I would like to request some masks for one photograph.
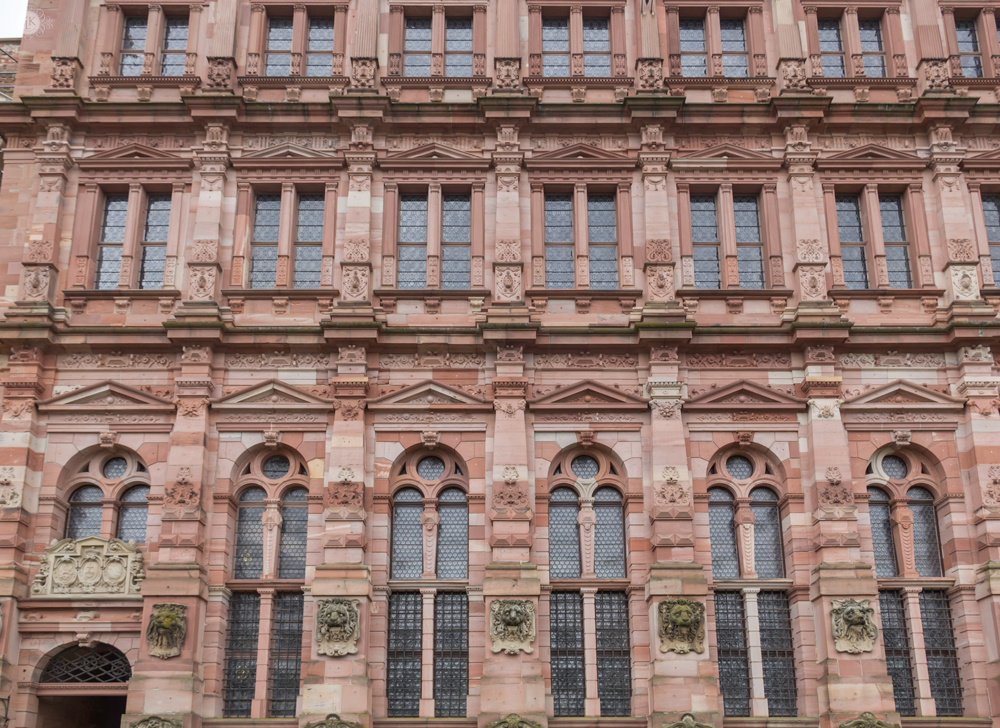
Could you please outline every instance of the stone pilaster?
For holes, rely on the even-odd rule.
[[[498,253],[494,257],[493,267],[494,287],[494,300],[501,303],[519,302],[525,300],[524,292],[528,285],[524,271],[524,257],[522,253],[520,206],[520,177],[524,155],[520,150],[517,126],[502,124],[498,130],[497,150],[493,152],[492,159],[496,177],[495,240]],[[501,250],[510,251],[508,255],[499,255]],[[533,280],[531,285],[537,287],[539,281]]]
[[[675,297],[677,271],[676,266],[677,257],[671,233],[668,188],[668,167],[670,156],[663,139],[663,127],[657,124],[651,124],[642,128],[642,148],[639,154],[639,162],[642,172],[644,204],[644,221],[646,234],[644,243],[645,257],[643,264],[646,299],[643,310],[643,318],[659,318],[670,316],[683,319],[685,315]]]

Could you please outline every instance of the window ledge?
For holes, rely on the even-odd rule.
[[[530,298],[567,299],[607,299],[630,298],[637,299],[643,296],[641,289],[584,289],[580,288],[552,289],[533,288],[525,291],[525,297]]]
[[[977,88],[995,89],[1000,81],[1000,77],[975,77],[951,76],[950,80],[951,86],[965,86]]]
[[[829,297],[833,299],[841,298],[872,299],[888,297],[915,299],[930,297],[938,298],[945,295],[944,289],[934,288],[901,289],[887,288],[851,289],[836,287],[831,287],[828,292]]]
[[[380,78],[383,86],[417,87],[421,88],[430,86],[464,88],[482,86],[488,86],[492,84],[492,77],[486,76],[457,77],[453,76],[428,76],[424,77],[408,76],[394,76],[387,75]]]
[[[229,288],[222,290],[221,294],[227,298],[258,299],[288,298],[293,299],[326,299],[339,297],[340,290],[332,288],[325,288],[303,289],[299,288],[283,289],[276,288],[268,289],[255,289]]]
[[[594,728],[594,726],[599,726],[608,725],[639,728],[647,725],[647,719],[634,717],[552,717],[548,718],[548,724],[562,728]]]
[[[602,590],[607,590],[622,591],[631,586],[631,582],[626,578],[595,578],[591,579],[552,579],[549,584],[551,591],[573,591],[588,588],[596,588]]]
[[[253,591],[263,588],[273,589],[277,591],[300,591],[305,584],[305,579],[250,579],[240,580],[230,579],[225,582],[224,586],[232,591]]]
[[[895,589],[912,588],[947,589],[956,585],[956,578],[944,577],[894,577],[892,578],[878,578],[877,581],[878,588],[886,590]]]
[[[811,726],[820,726],[819,717],[724,717],[723,722],[723,728],[781,728],[785,726],[800,728]]]
[[[784,578],[786,579],[750,579],[728,580],[713,580],[710,589],[717,591],[728,590],[726,591],[740,590],[746,588],[751,588],[758,589],[762,591],[780,591],[789,589],[794,586],[792,579]]]
[[[600,88],[601,87],[611,87],[627,85],[631,86],[635,79],[631,76],[622,76],[594,77],[582,76],[560,77],[538,76],[524,77],[524,84],[529,87],[533,86],[560,87],[575,87],[583,86]]]
[[[869,77],[865,76],[843,77],[835,77],[815,76],[807,79],[807,83],[812,87],[839,88],[853,88],[859,86],[868,86],[894,88],[902,86],[916,86],[918,79],[909,77]],[[997,83],[994,79],[990,85],[991,89]]]
[[[402,718],[376,717],[372,719],[373,728],[379,728],[383,726],[391,726],[395,728],[425,728],[431,725],[439,727],[444,726],[459,728],[477,728],[478,718],[456,718],[406,717]],[[209,724],[205,721],[203,725],[209,728]]]
[[[740,298],[762,299],[777,298],[792,298],[794,294],[793,289],[783,288],[747,289],[738,288],[724,289],[707,289],[682,287],[677,289],[675,294],[677,298],[696,298],[717,299]]]
[[[347,86],[350,82],[350,78],[338,74],[337,76],[239,76],[237,79],[240,85],[247,85],[262,88],[284,88],[290,86],[305,86],[312,87],[335,86]]]
[[[490,296],[491,291],[486,289],[396,289],[374,289],[373,294],[380,298],[387,298],[404,299],[409,298],[416,299],[439,298],[452,299],[475,298],[485,298]]]
[[[902,728],[979,728],[993,724],[991,718],[961,717],[924,717],[913,716],[911,717],[901,717],[900,721]]]
[[[137,86],[169,87],[192,86],[200,86],[202,78],[196,75],[166,76],[147,75],[127,76],[88,76],[90,86],[132,87]]]
[[[683,76],[670,76],[664,78],[664,84],[669,85],[679,85],[689,88],[710,88],[722,85],[734,88],[755,88],[763,86],[773,86],[777,80],[773,77],[763,76],[738,77],[710,76],[687,77]]]
[[[109,300],[119,298],[146,299],[181,298],[181,291],[177,289],[112,289],[108,290],[86,289],[64,289],[62,293],[65,299]]]
[[[387,586],[391,589],[397,591],[410,591],[419,589],[436,588],[442,591],[448,591],[463,590],[470,586],[468,579],[388,579]]]

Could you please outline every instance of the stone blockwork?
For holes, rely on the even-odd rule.
[[[959,0],[840,4],[826,0],[513,2],[195,0],[187,2],[32,2],[10,102],[0,98],[3,174],[0,190],[0,690],[15,728],[71,726],[107,709],[127,728],[477,726],[577,728],[610,718],[628,728],[987,726],[1000,716],[1000,287],[1000,47],[991,4]]]

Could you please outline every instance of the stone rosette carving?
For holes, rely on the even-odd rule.
[[[32,595],[51,598],[108,597],[141,599],[141,585],[145,577],[143,569],[143,555],[134,545],[117,539],[108,539],[92,536],[79,539],[64,539],[51,544],[39,557],[39,570],[34,578],[31,589]]]
[[[496,653],[503,652],[509,655],[516,655],[522,651],[528,654],[533,652],[532,643],[535,637],[535,607],[532,601],[517,599],[496,599],[490,605],[490,633],[492,641],[491,652]]]
[[[839,407],[844,401],[839,399],[809,399],[808,403],[811,415],[813,419],[839,419],[840,415]]]
[[[360,613],[358,600],[341,598],[319,599],[317,603],[316,628],[317,654],[336,657],[358,653],[357,642],[360,636]]]
[[[662,600],[658,606],[658,631],[660,639],[660,651],[666,653],[686,654],[693,652],[700,654],[704,652],[705,632],[705,607],[703,603],[694,600],[682,599]]]
[[[182,728],[183,723],[179,720],[169,718],[165,718],[157,715],[153,715],[144,717],[138,721],[129,724],[130,728]]]
[[[872,712],[863,712],[858,718],[840,723],[837,728],[900,728],[899,724],[893,723],[878,719]]]
[[[878,634],[878,630],[873,619],[874,611],[869,600],[857,600],[852,597],[841,600],[832,600],[831,615],[833,637],[837,651],[852,654],[858,654],[872,651]]]
[[[146,636],[150,655],[162,659],[168,659],[180,655],[186,634],[187,624],[186,606],[179,604],[162,603],[154,605],[146,632]]]

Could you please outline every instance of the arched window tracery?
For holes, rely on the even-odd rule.
[[[86,460],[66,485],[69,506],[66,522],[65,537],[74,539],[111,533],[122,540],[145,544],[148,506],[149,474],[144,462],[134,453],[119,450],[111,452],[103,451]]]

